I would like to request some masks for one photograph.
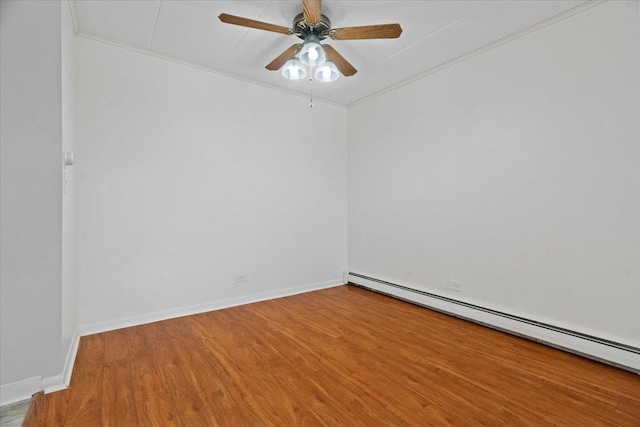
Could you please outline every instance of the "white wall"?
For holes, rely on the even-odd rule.
[[[0,218],[1,266],[0,270],[1,332],[0,338],[1,356],[0,374],[4,401],[5,385],[31,378],[52,376],[60,373],[62,361],[61,350],[62,231],[61,88],[61,3],[57,1],[1,1],[0,6],[0,42],[1,166]]]
[[[67,355],[77,328],[77,289],[75,277],[75,166],[66,166],[63,172],[63,205],[62,270],[62,307],[61,311],[62,333],[62,355]],[[61,77],[62,91],[62,152],[76,152],[75,87],[75,42],[76,38],[68,2],[63,0],[61,9],[62,37],[61,53],[62,57],[62,73]]]
[[[77,244],[77,278],[79,290],[79,323],[84,327],[236,297],[271,292],[302,285],[340,283],[346,263],[347,128],[345,108],[319,103],[309,109],[307,99],[277,91],[82,37],[78,38],[78,85]],[[248,273],[247,283],[235,283],[235,274]]]
[[[429,291],[633,345],[640,346],[640,143],[640,28],[637,2],[610,2],[595,7],[425,77],[349,109],[349,271]],[[462,294],[450,291],[447,287],[449,279],[464,282]]]

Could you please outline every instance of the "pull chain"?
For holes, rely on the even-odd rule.
[[[310,87],[310,100],[309,107],[312,108],[313,106],[313,77],[312,79],[313,73],[313,67],[309,67],[310,73],[309,77]]]

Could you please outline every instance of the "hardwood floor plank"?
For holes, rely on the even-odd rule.
[[[361,389],[355,379],[330,370],[313,372],[308,377],[311,383],[320,386],[333,400],[333,408],[339,408],[340,412],[332,411],[336,416],[341,415],[339,425],[395,426],[403,426],[410,425],[385,408],[384,402],[381,402],[365,390]]]
[[[144,426],[179,426],[181,424],[178,418],[178,413],[172,401],[167,387],[161,375],[159,367],[152,353],[144,357],[135,358],[131,360],[134,389],[134,396],[137,418],[137,425]]]
[[[128,346],[129,348],[129,335],[126,329],[118,329],[120,330],[111,331],[101,334],[103,338],[104,352],[104,364],[107,366],[123,361],[129,360]]]
[[[83,423],[87,426],[101,426],[103,419],[102,415],[103,409],[102,405],[104,356],[105,356],[104,338],[102,334],[81,338],[76,361],[69,390],[62,391],[68,398],[65,413],[58,418],[60,422],[52,422],[53,425],[79,425]],[[58,407],[63,405],[59,398],[49,403]],[[49,400],[49,394],[44,396]],[[70,391],[73,386],[73,392]]]
[[[82,337],[70,389],[54,393],[34,396],[24,426],[480,426],[640,426],[640,379],[638,375],[359,288],[345,286]]]
[[[173,342],[167,346],[156,347],[155,351],[158,364],[161,368],[162,372],[163,381],[175,407],[177,416],[181,420],[181,424],[185,426],[202,425],[206,425],[208,421],[215,419],[213,412],[208,404],[204,403],[200,397],[198,392],[191,382],[191,377],[189,371],[184,369],[184,362],[176,348],[183,346],[178,342]]]
[[[132,384],[131,366],[128,358],[124,358],[110,364],[103,368],[102,382],[103,386],[102,393],[102,426],[113,426],[136,425],[138,418]]]

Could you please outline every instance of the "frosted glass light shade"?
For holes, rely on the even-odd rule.
[[[306,78],[306,70],[301,61],[294,57],[289,59],[285,64],[282,69],[282,76],[290,80],[300,80]]]
[[[315,73],[315,78],[323,82],[333,82],[339,78],[339,73],[337,68],[335,64],[331,61],[326,61],[318,67]]]
[[[325,58],[326,59],[324,50],[320,43],[313,41],[309,41],[304,44],[300,53],[300,61],[304,64],[311,67],[320,65],[325,62]]]

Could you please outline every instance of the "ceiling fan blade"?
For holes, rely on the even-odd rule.
[[[218,16],[221,22],[231,24],[247,27],[268,31],[275,32],[283,34],[293,34],[290,28],[264,22],[222,13]]]
[[[331,46],[327,44],[323,45],[325,53],[328,59],[333,62],[343,75],[346,77],[354,75],[357,71],[350,63]]]
[[[301,48],[301,44],[294,44],[277,57],[270,63],[265,67],[269,70],[274,71],[280,69],[285,63],[288,59],[294,56],[298,53]]]
[[[331,37],[336,40],[370,39],[398,38],[402,32],[402,28],[399,24],[395,23],[394,24],[372,25],[367,26],[349,27],[335,29],[331,33]]]
[[[303,0],[303,16],[305,21],[311,24],[316,24],[320,22],[321,18],[321,0]]]

